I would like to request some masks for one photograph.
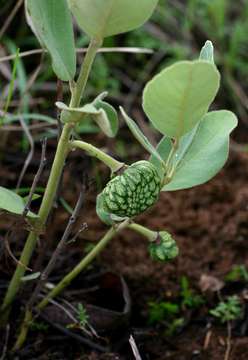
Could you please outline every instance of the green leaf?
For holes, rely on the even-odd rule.
[[[73,108],[75,107],[69,107],[65,104],[62,102],[56,102],[55,104],[59,110],[65,110],[69,112],[77,112],[83,114],[98,114],[99,112],[99,110],[92,104],[87,104],[81,107]]]
[[[57,76],[64,81],[68,81],[73,79],[76,71],[76,57],[72,21],[66,0],[26,0],[25,2],[27,19],[28,23],[43,47],[47,49],[51,56],[53,69]]]
[[[179,148],[178,153],[183,155],[178,163],[173,177],[170,183],[164,186],[162,190],[165,191],[171,191],[189,188],[206,182],[216,175],[224,165],[228,157],[229,147],[229,136],[231,132],[237,125],[237,118],[232,112],[224,110],[219,111],[214,111],[209,113],[204,116],[194,134],[190,133],[179,143]],[[185,145],[188,141],[188,145],[186,148]]]
[[[62,110],[61,115],[61,120],[64,124],[68,122],[73,121],[73,123],[79,122],[85,115],[90,115],[99,114],[100,112],[94,105],[93,103],[84,105],[84,106],[76,108],[72,108],[67,106],[67,105],[62,102],[56,102],[55,105],[56,105],[58,109]]]
[[[163,136],[156,148],[156,150],[159,154],[162,159],[166,162],[172,148],[172,142],[170,138]],[[149,160],[157,169],[160,175],[160,176],[164,176],[164,169],[161,163],[156,156],[152,155],[151,156]]]
[[[209,62],[213,64],[215,63],[214,60],[214,49],[213,45],[211,41],[207,40],[204,46],[202,47],[199,58],[200,60],[204,60]]]
[[[79,122],[82,120],[86,120],[86,121],[91,119],[97,123],[100,128],[107,136],[111,137],[115,137],[118,131],[118,125],[119,125],[117,113],[113,106],[106,102],[102,100],[106,93],[103,93],[95,99],[92,103],[84,105],[84,106],[76,108],[72,108],[61,102],[56,102],[56,106],[62,111],[61,115],[61,119],[63,123],[72,122],[74,123]]]
[[[215,308],[210,310],[210,314],[220,319],[221,322],[224,323],[232,321],[237,319],[241,317],[242,313],[242,305],[240,300],[238,296],[236,295],[232,295],[234,296],[229,296],[226,300],[219,303]]]
[[[180,162],[182,160],[193,141],[200,123],[200,121],[190,132],[186,134],[180,139],[178,148],[173,158],[173,166],[176,167]]]
[[[215,66],[209,62],[196,60],[198,61],[185,61],[179,62],[163,70],[160,74],[156,76],[146,85],[143,96],[143,107],[145,112],[155,127],[163,134],[173,138],[179,138],[191,130],[201,119],[206,113],[210,105],[215,97],[219,87],[220,76]]]
[[[111,225],[111,227],[114,223],[114,220],[112,219],[111,215],[105,207],[104,202],[104,198],[103,200],[104,195],[101,193],[97,196],[96,211],[96,212],[98,216],[104,224]]]
[[[161,165],[163,162],[163,161],[160,155],[155,148],[150,142],[147,138],[142,132],[137,125],[134,120],[131,119],[126,113],[122,107],[120,107],[120,110],[122,115],[130,130],[136,139],[148,152],[154,156]]]
[[[32,196],[32,201],[36,200],[37,199],[41,198],[41,195],[39,194],[35,194],[35,192]],[[29,200],[29,195],[28,195],[24,197],[23,196],[23,201],[26,202]]]
[[[115,137],[118,131],[119,120],[118,119],[118,115],[116,111],[113,106],[106,102],[99,99],[98,99],[93,103],[97,110],[99,110],[99,113],[91,115],[91,117],[97,124],[104,133],[109,137]]]
[[[14,214],[18,215],[22,215],[24,211],[25,205],[23,198],[15,193],[15,192],[9,190],[3,187],[0,187],[0,212],[2,211],[1,210]],[[27,216],[31,218],[35,218],[38,216],[30,211]]]
[[[152,14],[159,0],[103,0],[68,0],[69,6],[78,23],[84,32],[88,34],[90,37],[97,38],[102,38],[126,32],[135,29],[145,23]]]

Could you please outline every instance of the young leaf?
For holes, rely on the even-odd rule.
[[[61,116],[61,120],[64,124],[72,120],[74,123],[79,122],[87,116],[87,120],[91,119],[96,122],[102,131],[109,137],[113,137],[117,134],[118,130],[118,116],[116,110],[111,105],[106,102],[101,100],[104,95],[104,93],[95,99],[92,103],[84,105],[84,106],[76,108],[72,108],[61,102],[56,102],[56,106],[62,111]]]
[[[160,162],[161,165],[163,162],[163,161],[160,155],[154,147],[147,138],[142,132],[134,121],[127,115],[122,107],[120,107],[120,110],[122,115],[130,130],[134,136],[143,147]]]
[[[84,105],[84,106],[76,108],[72,108],[67,106],[67,105],[62,102],[56,102],[55,105],[56,105],[58,109],[62,110],[61,115],[61,122],[66,123],[72,120],[71,114],[73,114],[73,122],[75,123],[79,121],[86,115],[95,115],[100,113],[100,110],[99,110],[95,107],[93,103]]]
[[[172,181],[163,187],[162,191],[171,191],[189,188],[206,182],[218,173],[218,172],[224,165],[227,159],[229,150],[229,136],[231,132],[237,125],[237,117],[230,111],[223,110],[221,111],[214,111],[207,114],[204,117],[201,121],[187,150],[181,160],[177,165]]]
[[[172,148],[172,143],[171,139],[165,136],[163,136],[156,148],[156,150],[159,154],[162,159],[166,162],[167,159]],[[160,175],[160,176],[164,176],[165,171],[161,164],[161,160],[160,162],[157,157],[153,155],[151,155],[149,160],[157,169]]]
[[[215,66],[209,62],[196,60],[198,61],[185,61],[179,62],[165,69],[158,75],[153,78],[146,86],[143,95],[143,107],[145,112],[153,124],[161,133],[170,137],[178,139],[194,128],[194,127],[206,113],[210,105],[215,97],[219,87],[220,76]]]
[[[99,99],[97,99],[94,103],[94,105],[99,112],[100,113],[91,115],[91,117],[98,125],[105,134],[109,137],[115,137],[118,131],[118,127],[119,123],[118,119],[118,115],[116,111],[113,106],[106,102]]]
[[[58,109],[63,110],[65,110],[71,112],[77,112],[83,114],[98,114],[99,112],[99,110],[92,104],[87,104],[81,107],[76,108],[70,107],[69,107],[65,104],[62,102],[59,101],[54,104],[56,105]]]
[[[202,47],[199,58],[200,60],[204,60],[214,64],[214,49],[213,45],[211,41],[207,40],[204,46]]]
[[[12,191],[9,190],[3,187],[0,187],[0,213],[2,211],[1,210],[6,211],[13,214],[22,215],[23,211],[24,211],[25,205],[23,199],[18,195]],[[31,212],[29,212],[27,217],[35,218],[38,216]]]
[[[69,5],[72,12],[83,31],[93,38],[103,38],[132,30],[140,26],[147,21],[152,14],[159,0],[103,0],[68,0]]]
[[[200,122],[191,130],[191,131],[183,136],[179,141],[178,149],[177,150],[172,161],[173,161],[173,166],[176,167],[183,158],[188,150],[193,141],[199,126]]]
[[[73,79],[76,71],[76,55],[74,43],[74,39],[72,21],[66,0],[26,0],[25,3],[27,20],[31,28],[42,45],[47,49],[51,56],[53,69],[57,76],[64,81],[68,81]]]

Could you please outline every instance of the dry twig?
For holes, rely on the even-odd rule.
[[[153,50],[147,48],[131,47],[105,47],[107,48],[102,48],[97,51],[100,53],[107,53],[112,52],[112,53],[116,52],[121,53],[129,53],[152,54]],[[44,49],[33,49],[35,50],[31,50],[19,53],[19,58],[45,53],[47,53],[48,52]],[[15,59],[15,55],[9,55],[4,57],[0,58],[0,63],[3,62]],[[87,49],[85,48],[79,48],[81,49],[76,49],[77,53],[86,53]]]
[[[20,115],[20,122],[24,132],[29,142],[30,146],[30,150],[27,156],[21,172],[17,183],[16,190],[18,190],[19,189],[24,176],[31,161],[33,157],[34,153],[34,141],[31,133],[28,127],[22,117]]]
[[[134,356],[136,360],[142,360],[142,359],[139,352],[138,348],[134,339],[132,335],[131,335],[129,339],[129,342],[133,352]]]
[[[23,0],[19,0],[16,4],[11,12],[5,21],[1,29],[0,30],[0,39],[6,31],[21,6],[22,6]]]
[[[4,344],[2,354],[0,358],[0,360],[2,360],[6,359],[6,356],[8,348],[9,334],[10,330],[10,326],[11,325],[7,324],[6,329],[5,341]]]
[[[64,233],[55,250],[52,255],[52,256],[45,269],[42,273],[40,279],[40,280],[36,286],[34,291],[27,305],[27,309],[31,309],[33,306],[35,301],[41,290],[43,286],[46,282],[55,265],[58,258],[64,248],[65,245],[72,231],[73,226],[78,217],[83,204],[86,187],[83,183],[82,189],[80,193],[79,198],[72,214],[70,218]]]
[[[232,331],[231,324],[229,321],[227,324],[227,328],[228,334],[226,342],[227,345],[225,355],[224,360],[229,360],[230,356],[231,349],[231,345]]]
[[[37,172],[34,178],[33,183],[31,187],[27,202],[24,209],[23,213],[23,217],[26,217],[27,214],[30,209],[30,207],[35,190],[44,168],[46,164],[46,155],[47,139],[45,138],[42,143],[42,151],[41,155],[40,164]]]

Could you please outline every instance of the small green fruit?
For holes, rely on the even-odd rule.
[[[97,202],[97,209],[98,215],[102,218],[101,213],[114,215],[120,218],[131,218],[143,212],[150,207],[157,201],[161,187],[161,180],[154,165],[147,161],[139,161],[128,167],[122,174],[117,176],[110,181],[102,192],[98,197]]]
[[[176,242],[168,232],[164,231],[160,231],[157,239],[149,245],[149,249],[150,255],[153,259],[158,261],[162,261],[162,262],[174,259],[178,254],[179,252],[178,246],[177,246]]]

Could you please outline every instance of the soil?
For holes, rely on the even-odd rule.
[[[123,276],[129,289],[132,306],[132,312],[128,323],[123,328],[101,334],[100,339],[94,337],[91,341],[95,344],[107,345],[112,350],[103,353],[89,346],[85,346],[75,339],[55,328],[50,323],[48,329],[33,329],[30,333],[28,341],[23,350],[13,357],[9,355],[10,359],[54,359],[110,360],[117,359],[130,360],[135,358],[127,339],[132,334],[141,356],[142,360],[187,360],[191,359],[212,360],[221,360],[225,357],[227,346],[227,325],[222,325],[209,315],[209,309],[215,307],[218,301],[228,295],[238,295],[242,300],[244,311],[242,318],[232,324],[230,360],[248,360],[248,338],[247,283],[240,281],[224,283],[226,274],[236,265],[244,265],[248,268],[247,248],[248,228],[247,215],[248,193],[247,181],[248,175],[248,154],[232,152],[228,163],[218,176],[207,184],[189,190],[166,193],[162,193],[159,203],[136,220],[153,229],[165,229],[172,233],[180,249],[180,254],[176,260],[165,264],[156,263],[149,258],[147,247],[147,241],[135,233],[127,230],[115,238],[86,273],[81,275],[63,295],[71,301],[72,289],[74,301],[81,297],[76,293],[85,286],[84,279],[107,270]],[[98,219],[95,213],[94,197],[96,193],[96,186],[92,185],[87,195],[81,214],[79,223],[86,222],[89,228],[81,233],[76,243],[71,245],[71,252],[67,251],[61,258],[50,281],[55,282],[80,259],[86,245],[96,242],[104,232],[105,228]],[[182,325],[176,329],[172,336],[167,335],[168,323],[163,319],[155,324],[149,324],[149,302],[167,301],[179,304],[181,300],[181,277],[187,277],[190,287],[195,294],[202,295],[205,300],[204,304],[196,308],[181,306],[180,315],[184,319]],[[75,202],[82,174],[77,164],[81,163],[84,168],[89,166],[90,161],[73,153],[64,176],[63,195],[70,204]],[[54,239],[60,238],[62,230],[68,219],[68,213],[63,210],[51,218],[45,237],[46,247],[55,243]],[[3,176],[0,185],[13,186],[16,180],[15,176],[17,168],[9,155],[0,171]],[[6,281],[14,267],[13,261],[5,254],[1,266],[1,291],[6,285]],[[10,329],[18,326],[19,320],[15,311],[10,324]],[[21,240],[17,243],[12,238],[11,247],[16,254],[21,245]],[[29,185],[33,174],[26,175],[25,182]],[[11,221],[5,221],[1,228],[7,229]],[[29,296],[27,290],[19,300]],[[213,284],[220,284],[219,291],[214,288]],[[39,245],[39,252],[44,248],[44,242]],[[90,180],[96,177],[94,173],[90,172]],[[103,167],[98,168],[104,179]],[[5,331],[0,337],[4,344]],[[32,166],[35,170],[39,158]],[[72,177],[77,180],[72,186]],[[44,318],[40,322],[46,324]],[[17,302],[16,309],[21,305]],[[13,343],[10,336],[9,344]]]
[[[159,202],[136,220],[154,230],[167,230],[174,236],[181,252],[176,260],[166,263],[156,263],[149,258],[147,241],[136,233],[126,230],[115,238],[91,266],[75,280],[57,301],[65,306],[83,303],[90,315],[89,324],[95,322],[97,335],[90,337],[78,328],[69,326],[71,321],[57,305],[53,304],[36,319],[23,349],[17,353],[11,353],[24,306],[33,290],[32,282],[19,294],[12,311],[9,326],[0,330],[0,360],[169,360],[248,360],[248,282],[243,279],[226,282],[226,276],[236,264],[248,268],[247,246],[248,234],[247,212],[248,208],[248,151],[244,152],[231,151],[227,165],[213,180],[204,185],[184,191],[162,193]],[[151,37],[172,45],[164,54],[160,53],[163,47],[149,60],[137,57],[133,58],[127,53],[122,60],[111,61],[111,71],[120,83],[120,91],[112,100],[125,107],[124,101],[130,107],[143,131],[150,131],[135,104],[142,87],[152,72],[156,72],[164,60],[195,52],[207,37],[205,26],[195,25],[185,33],[185,21],[194,24],[189,18],[183,1],[177,1],[168,25],[161,28],[157,20],[150,27]],[[48,283],[56,283],[73,268],[91,246],[99,240],[106,230],[95,214],[95,198],[108,178],[105,167],[76,152],[69,157],[60,194],[72,207],[76,202],[86,169],[89,177],[89,186],[79,220],[75,226],[74,235],[84,222],[88,228],[79,233],[76,242],[70,243],[59,259]],[[16,265],[6,248],[7,243],[15,257],[19,257],[26,236],[25,225],[22,219],[0,214],[0,300],[3,296]],[[4,141],[0,141],[0,186],[15,187],[26,156],[22,133],[12,133],[4,149]],[[57,208],[49,219],[48,226],[37,247],[34,259],[30,265],[34,271],[42,271],[62,234],[70,215],[58,200]],[[247,144],[247,119],[242,90],[240,94],[239,85],[226,80],[219,96],[217,108],[228,108],[239,114],[243,121],[233,137],[239,142]],[[59,92],[55,94],[56,80],[47,73],[48,66],[45,59],[42,66],[46,72],[39,80],[37,89],[32,90],[30,100],[35,100],[29,111],[48,114],[56,99],[61,101]],[[221,301],[232,295],[238,295],[242,303],[242,317],[229,324],[222,324],[208,313]],[[18,13],[8,30],[7,38],[23,50],[29,50],[36,46],[24,24],[24,16]],[[151,324],[150,304],[168,302],[178,307],[179,313],[174,316],[170,314]],[[130,134],[121,129],[124,152],[130,162],[143,158],[143,154],[130,138]],[[35,155],[22,183],[22,187],[29,187],[39,166],[38,139],[40,133],[33,132],[36,148]],[[39,185],[45,187],[56,146],[55,139],[50,139],[47,154],[48,162]],[[185,303],[182,292],[182,279],[187,279],[190,294],[204,300],[195,307]],[[107,141],[100,134],[88,139],[83,135],[85,140],[102,146],[115,154],[117,142]],[[39,64],[39,57],[31,57],[26,60],[24,66],[29,78],[27,89],[32,85],[34,71]],[[241,61],[237,61],[240,67],[233,77],[238,79],[245,92],[246,84]],[[2,68],[4,77],[3,86],[7,85],[11,71],[11,62]],[[104,77],[108,76],[103,68],[103,83],[96,82],[94,89],[110,88]],[[228,56],[228,44],[221,44],[218,31],[215,42],[219,51],[225,48]],[[133,354],[129,340],[131,334],[141,357]],[[9,1],[7,7],[0,12],[7,19],[14,1]],[[117,46],[128,43],[124,39],[113,42],[106,46]],[[239,16],[240,10],[233,7],[232,19]],[[39,208],[40,198],[33,203],[33,211]],[[14,113],[19,112],[19,105],[10,109]],[[13,101],[22,104],[19,94]],[[176,319],[179,325],[172,328]],[[98,164],[94,172],[92,164]],[[180,11],[183,19],[177,18]],[[220,55],[219,66],[223,61]],[[182,35],[178,29],[184,29]]]

